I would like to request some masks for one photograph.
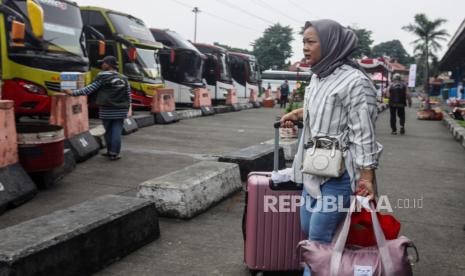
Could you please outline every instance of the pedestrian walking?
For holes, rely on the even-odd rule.
[[[410,108],[412,104],[410,95],[406,84],[402,80],[401,74],[396,73],[393,77],[391,84],[387,89],[386,93],[389,99],[390,115],[391,134],[397,135],[397,124],[396,120],[399,116],[400,130],[400,134],[403,135],[405,134],[405,120],[406,122],[405,113],[405,107],[407,104]]]
[[[382,147],[376,140],[375,129],[375,123],[377,116],[376,91],[370,79],[350,57],[357,47],[357,38],[354,32],[331,20],[318,20],[305,23],[304,31],[304,55],[313,73],[310,83],[306,90],[303,108],[292,111],[281,118],[281,126],[286,127],[293,127],[293,121],[304,119],[303,135],[294,160],[292,180],[304,184],[303,199],[303,204],[301,208],[301,227],[311,240],[330,244],[337,227],[346,214],[343,210],[332,210],[324,207],[332,203],[336,206],[342,206],[346,209],[350,204],[350,198],[354,193],[373,199],[375,195],[374,184],[374,177]],[[304,150],[310,142],[320,143],[324,141],[318,137],[323,137],[337,142],[339,150],[343,151],[345,169],[339,177],[328,177],[316,174],[302,173],[302,165],[307,157]],[[311,269],[307,266],[303,275],[311,275]]]
[[[130,85],[126,77],[118,73],[118,64],[117,59],[113,56],[106,56],[100,61],[102,70],[96,77],[92,83],[82,89],[74,90],[64,90],[63,92],[69,95],[74,96],[90,95],[90,94],[97,92],[96,103],[99,107],[99,116],[103,123],[105,130],[105,140],[107,148],[107,153],[101,154],[112,160],[117,160],[121,158],[120,154],[122,139],[122,134],[124,119],[131,115],[131,92]]]
[[[286,81],[280,86],[281,97],[280,95],[280,107],[282,108],[286,108],[286,104],[287,104],[290,91],[289,87],[288,80],[284,80]]]

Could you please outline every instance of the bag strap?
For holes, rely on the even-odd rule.
[[[345,247],[350,227],[351,216],[355,209],[356,203],[358,201],[367,209],[371,212],[373,226],[378,248],[380,255],[385,274],[389,276],[394,275],[393,270],[393,264],[391,256],[388,248],[386,244],[385,236],[382,230],[378,220],[374,206],[373,202],[367,203],[367,198],[356,196],[352,201],[349,210],[347,214],[343,225],[341,229],[335,236],[333,240],[334,245],[330,263],[330,276],[337,276],[338,274],[342,259],[343,252]]]

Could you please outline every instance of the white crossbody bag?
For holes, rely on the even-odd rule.
[[[336,178],[341,176],[345,171],[344,156],[345,151],[341,148],[337,139],[325,136],[327,137],[314,137],[305,147],[304,160],[302,166],[302,173],[315,175],[325,177]]]

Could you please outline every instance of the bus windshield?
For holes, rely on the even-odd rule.
[[[201,58],[197,53],[189,51],[181,51],[176,54],[176,59],[178,66],[177,70],[177,74],[181,81],[187,83],[201,83],[202,81],[203,62]]]
[[[226,53],[220,53],[219,52],[218,57],[220,64],[219,63],[220,69],[220,79],[222,80],[231,81],[231,75],[229,67],[229,61],[228,57]]]
[[[128,15],[124,15],[115,13],[108,13],[109,16],[116,29],[117,33],[131,37],[137,39],[141,41],[150,42],[156,42],[152,34],[148,28],[144,24],[141,20]]]
[[[137,56],[136,63],[145,79],[146,78],[148,78],[154,80],[158,80],[156,81],[162,82],[161,77],[161,71],[159,61],[156,52],[153,50],[143,49],[139,48],[135,51],[137,51]]]
[[[248,69],[249,73],[249,77],[250,83],[256,84],[258,81],[260,77],[259,76],[259,72],[258,67],[255,61],[251,61],[251,59],[248,63],[249,68]]]
[[[80,10],[77,6],[63,1],[49,0],[38,0],[44,11],[44,41],[46,42],[41,50],[51,52],[69,54],[82,57],[86,56],[83,41],[84,37],[82,33],[82,27],[83,27]],[[20,9],[22,14],[27,14],[27,10],[26,1],[13,0],[13,5]],[[38,45],[32,46],[28,48],[38,48]]]

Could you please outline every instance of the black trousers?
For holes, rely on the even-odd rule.
[[[286,108],[286,105],[288,101],[288,95],[281,95],[280,102],[280,108]]]
[[[391,128],[393,132],[397,131],[396,119],[398,115],[400,122],[400,126],[403,128],[405,125],[405,107],[392,107],[391,105],[390,110],[390,120]]]

